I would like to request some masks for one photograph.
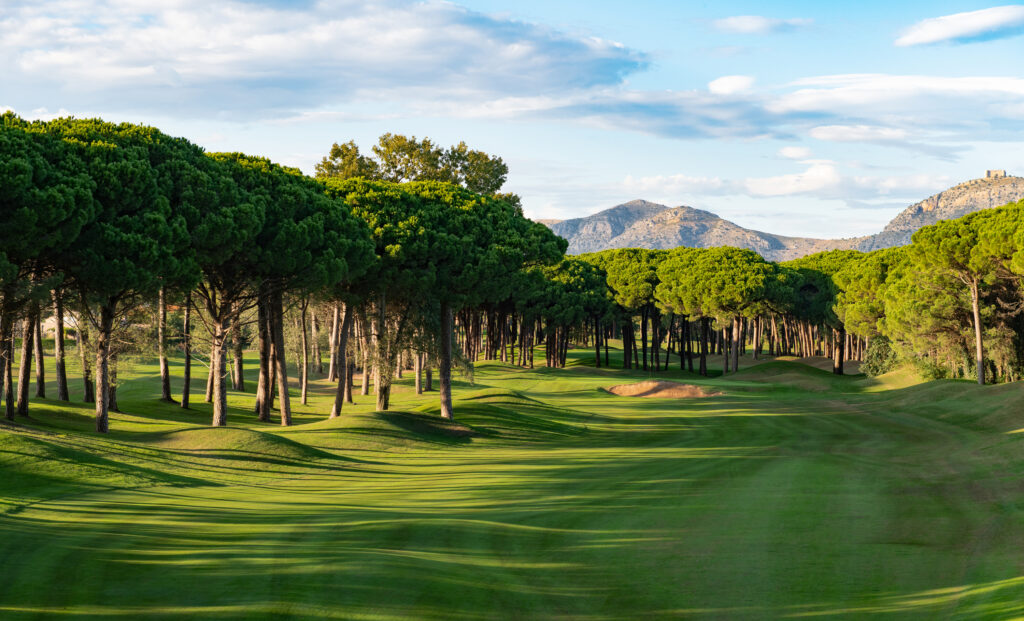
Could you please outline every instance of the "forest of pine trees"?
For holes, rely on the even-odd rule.
[[[37,396],[44,397],[42,324],[52,318],[58,399],[69,400],[68,382],[81,381],[84,400],[95,404],[96,430],[108,431],[108,410],[117,409],[117,368],[139,355],[159,357],[163,399],[188,407],[192,380],[206,381],[206,400],[213,403],[212,426],[226,425],[228,390],[253,393],[253,416],[268,422],[276,408],[282,425],[290,424],[289,362],[298,370],[303,404],[311,374],[328,376],[338,386],[330,417],[372,386],[378,410],[388,410],[392,380],[405,372],[415,373],[417,391],[438,390],[442,416],[452,418],[452,368],[468,371],[476,360],[493,359],[531,368],[540,349],[548,367],[565,366],[569,348],[590,348],[597,367],[610,365],[609,342],[622,343],[622,365],[655,373],[673,364],[706,376],[709,356],[721,356],[726,374],[738,370],[742,356],[828,356],[842,375],[845,360],[862,360],[872,374],[909,362],[931,377],[973,378],[980,383],[1019,380],[1024,366],[1021,277],[1024,273],[1024,201],[920,229],[909,246],[872,252],[830,251],[783,263],[768,262],[752,251],[733,248],[620,249],[566,258],[566,242],[524,216],[517,196],[499,193],[508,171],[501,159],[459,145],[445,150],[428,141],[386,134],[367,157],[352,143],[335,146],[312,178],[263,158],[234,153],[208,154],[195,145],[145,126],[70,119],[29,123],[8,112],[0,118],[0,368],[6,419],[28,414],[33,366]],[[244,351],[256,350],[259,366],[256,386],[245,385]],[[184,386],[173,386],[167,359],[184,358]],[[68,378],[66,359],[76,355],[81,378]]]

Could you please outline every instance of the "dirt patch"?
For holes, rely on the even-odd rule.
[[[716,396],[723,393],[713,392],[699,386],[666,381],[647,380],[640,383],[613,386],[607,390],[613,394],[620,396],[651,398],[698,398]]]

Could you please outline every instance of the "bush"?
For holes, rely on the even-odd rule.
[[[924,380],[931,380],[948,379],[950,376],[950,370],[944,365],[940,364],[931,358],[925,357],[915,358],[914,365],[919,376]]]
[[[873,377],[887,373],[895,369],[899,363],[899,358],[897,354],[893,349],[889,340],[882,335],[871,340],[868,345],[863,362],[861,366],[861,371],[867,375]]]

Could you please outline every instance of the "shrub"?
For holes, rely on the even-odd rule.
[[[880,336],[873,339],[869,342],[861,368],[866,375],[874,377],[894,370],[899,365],[899,357],[892,347],[889,339],[883,336]]]

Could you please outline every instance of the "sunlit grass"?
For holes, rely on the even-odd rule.
[[[1018,555],[1024,544],[1024,445],[1021,385],[979,387],[967,382],[921,382],[906,370],[880,378],[841,377],[794,362],[744,362],[739,373],[705,379],[678,369],[677,359],[662,377],[713,388],[719,396],[693,399],[638,399],[611,395],[604,388],[653,376],[650,372],[592,368],[592,352],[574,351],[568,369],[520,369],[498,363],[479,363],[474,382],[456,381],[456,422],[440,420],[436,392],[416,396],[409,375],[397,384],[391,413],[373,412],[373,397],[360,397],[335,420],[325,419],[334,387],[317,378],[307,407],[293,397],[295,426],[259,423],[252,412],[252,393],[230,393],[229,428],[209,429],[211,408],[202,401],[203,373],[194,380],[193,410],[158,402],[157,365],[142,360],[125,373],[109,436],[94,434],[91,405],[33,400],[31,418],[0,428],[0,552],[6,578],[0,582],[0,619],[459,619],[504,618],[600,619],[824,616],[1013,617],[1024,613],[1024,570]],[[72,399],[81,400],[81,382],[72,375]],[[249,361],[249,389],[255,386],[254,361]]]

